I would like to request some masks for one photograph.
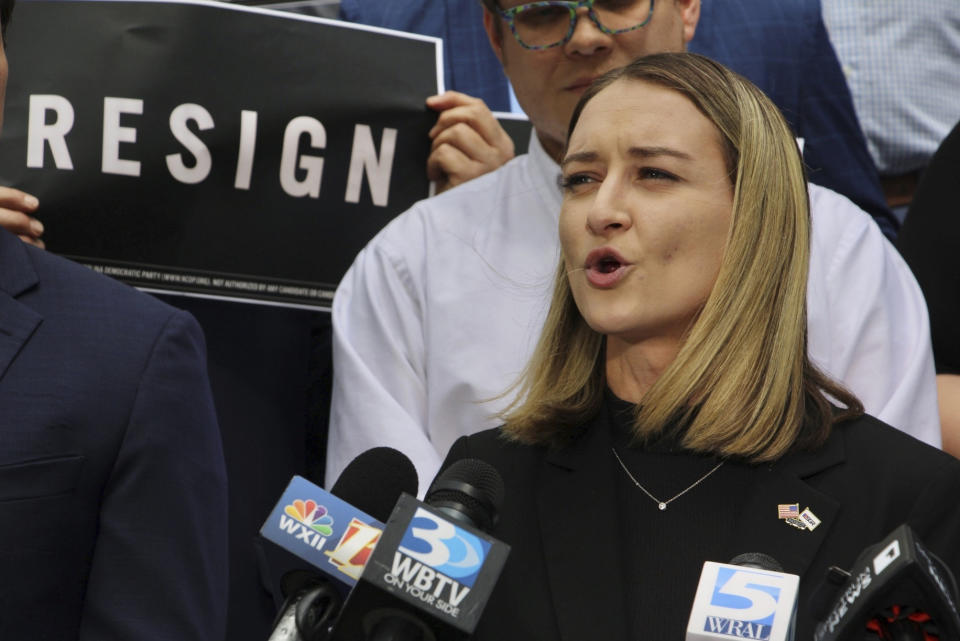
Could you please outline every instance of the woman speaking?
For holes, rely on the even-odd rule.
[[[960,565],[960,462],[865,415],[857,398],[817,370],[807,357],[805,305],[810,229],[804,168],[793,135],[772,103],[748,81],[701,56],[661,53],[600,77],[584,94],[571,120],[560,182],[564,195],[559,225],[562,257],[548,318],[533,358],[517,386],[518,400],[503,413],[503,427],[457,440],[446,461],[475,457],[493,464],[503,476],[507,494],[494,535],[513,549],[476,634],[478,639],[682,639],[704,560],[727,562],[742,552],[772,555],[787,571],[801,576],[797,639],[810,639],[817,614],[813,596],[830,566],[849,567],[860,552],[904,522],[954,570]]]

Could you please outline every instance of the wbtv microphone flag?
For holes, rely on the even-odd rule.
[[[0,184],[15,186],[39,197],[47,248],[141,288],[322,308],[329,307],[335,286],[365,243],[393,217],[430,193],[425,169],[431,143],[427,134],[437,117],[423,102],[443,89],[440,40],[299,15],[221,3],[90,0],[22,0],[6,45],[11,68],[0,158]]]

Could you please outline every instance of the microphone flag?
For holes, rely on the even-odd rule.
[[[284,597],[297,591],[308,578],[308,574],[319,572],[336,586],[344,597],[357,582],[383,531],[383,524],[372,517],[300,476],[294,476],[260,530],[260,536],[274,545],[264,547],[269,558],[266,564],[267,578],[271,586],[280,585]],[[297,574],[296,568],[304,568],[302,577]],[[275,600],[282,601],[281,595],[275,593]]]
[[[949,570],[917,539],[909,525],[902,524],[878,544],[869,547],[858,557],[848,578],[827,617],[817,625],[813,641],[835,641],[852,638],[861,638],[868,622],[876,619],[882,612],[895,606],[912,609],[925,614],[938,631],[938,639],[960,639],[960,617],[957,610],[955,584]]]
[[[402,494],[369,561],[364,568],[361,578],[348,598],[334,632],[334,639],[365,639],[382,619],[396,618],[423,621],[437,640],[465,638],[473,632],[502,569],[510,549],[508,545],[490,537],[480,530],[457,520],[407,494]]]
[[[752,639],[766,641],[782,641],[791,638],[795,621],[799,579],[797,575],[751,567],[709,562],[704,564],[687,628],[686,641],[708,641],[738,639]]]

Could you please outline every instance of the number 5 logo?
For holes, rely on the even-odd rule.
[[[767,625],[772,625],[783,583],[779,577],[742,570],[723,567],[718,567],[716,585],[710,603],[710,615]]]

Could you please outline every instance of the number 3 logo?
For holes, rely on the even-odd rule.
[[[475,575],[481,568],[489,545],[476,536],[430,513],[422,508],[418,508],[399,546],[399,551],[449,577],[463,581],[467,585],[472,585],[471,575]]]
[[[419,507],[404,538],[399,550],[426,565],[436,568],[443,566],[449,561],[450,555],[449,548],[442,541],[456,538],[456,531],[453,525],[438,518]],[[418,541],[426,544],[427,550],[423,549],[424,545],[409,540],[411,536]],[[424,521],[428,521],[432,527],[423,527]],[[416,525],[419,520],[420,526]]]

